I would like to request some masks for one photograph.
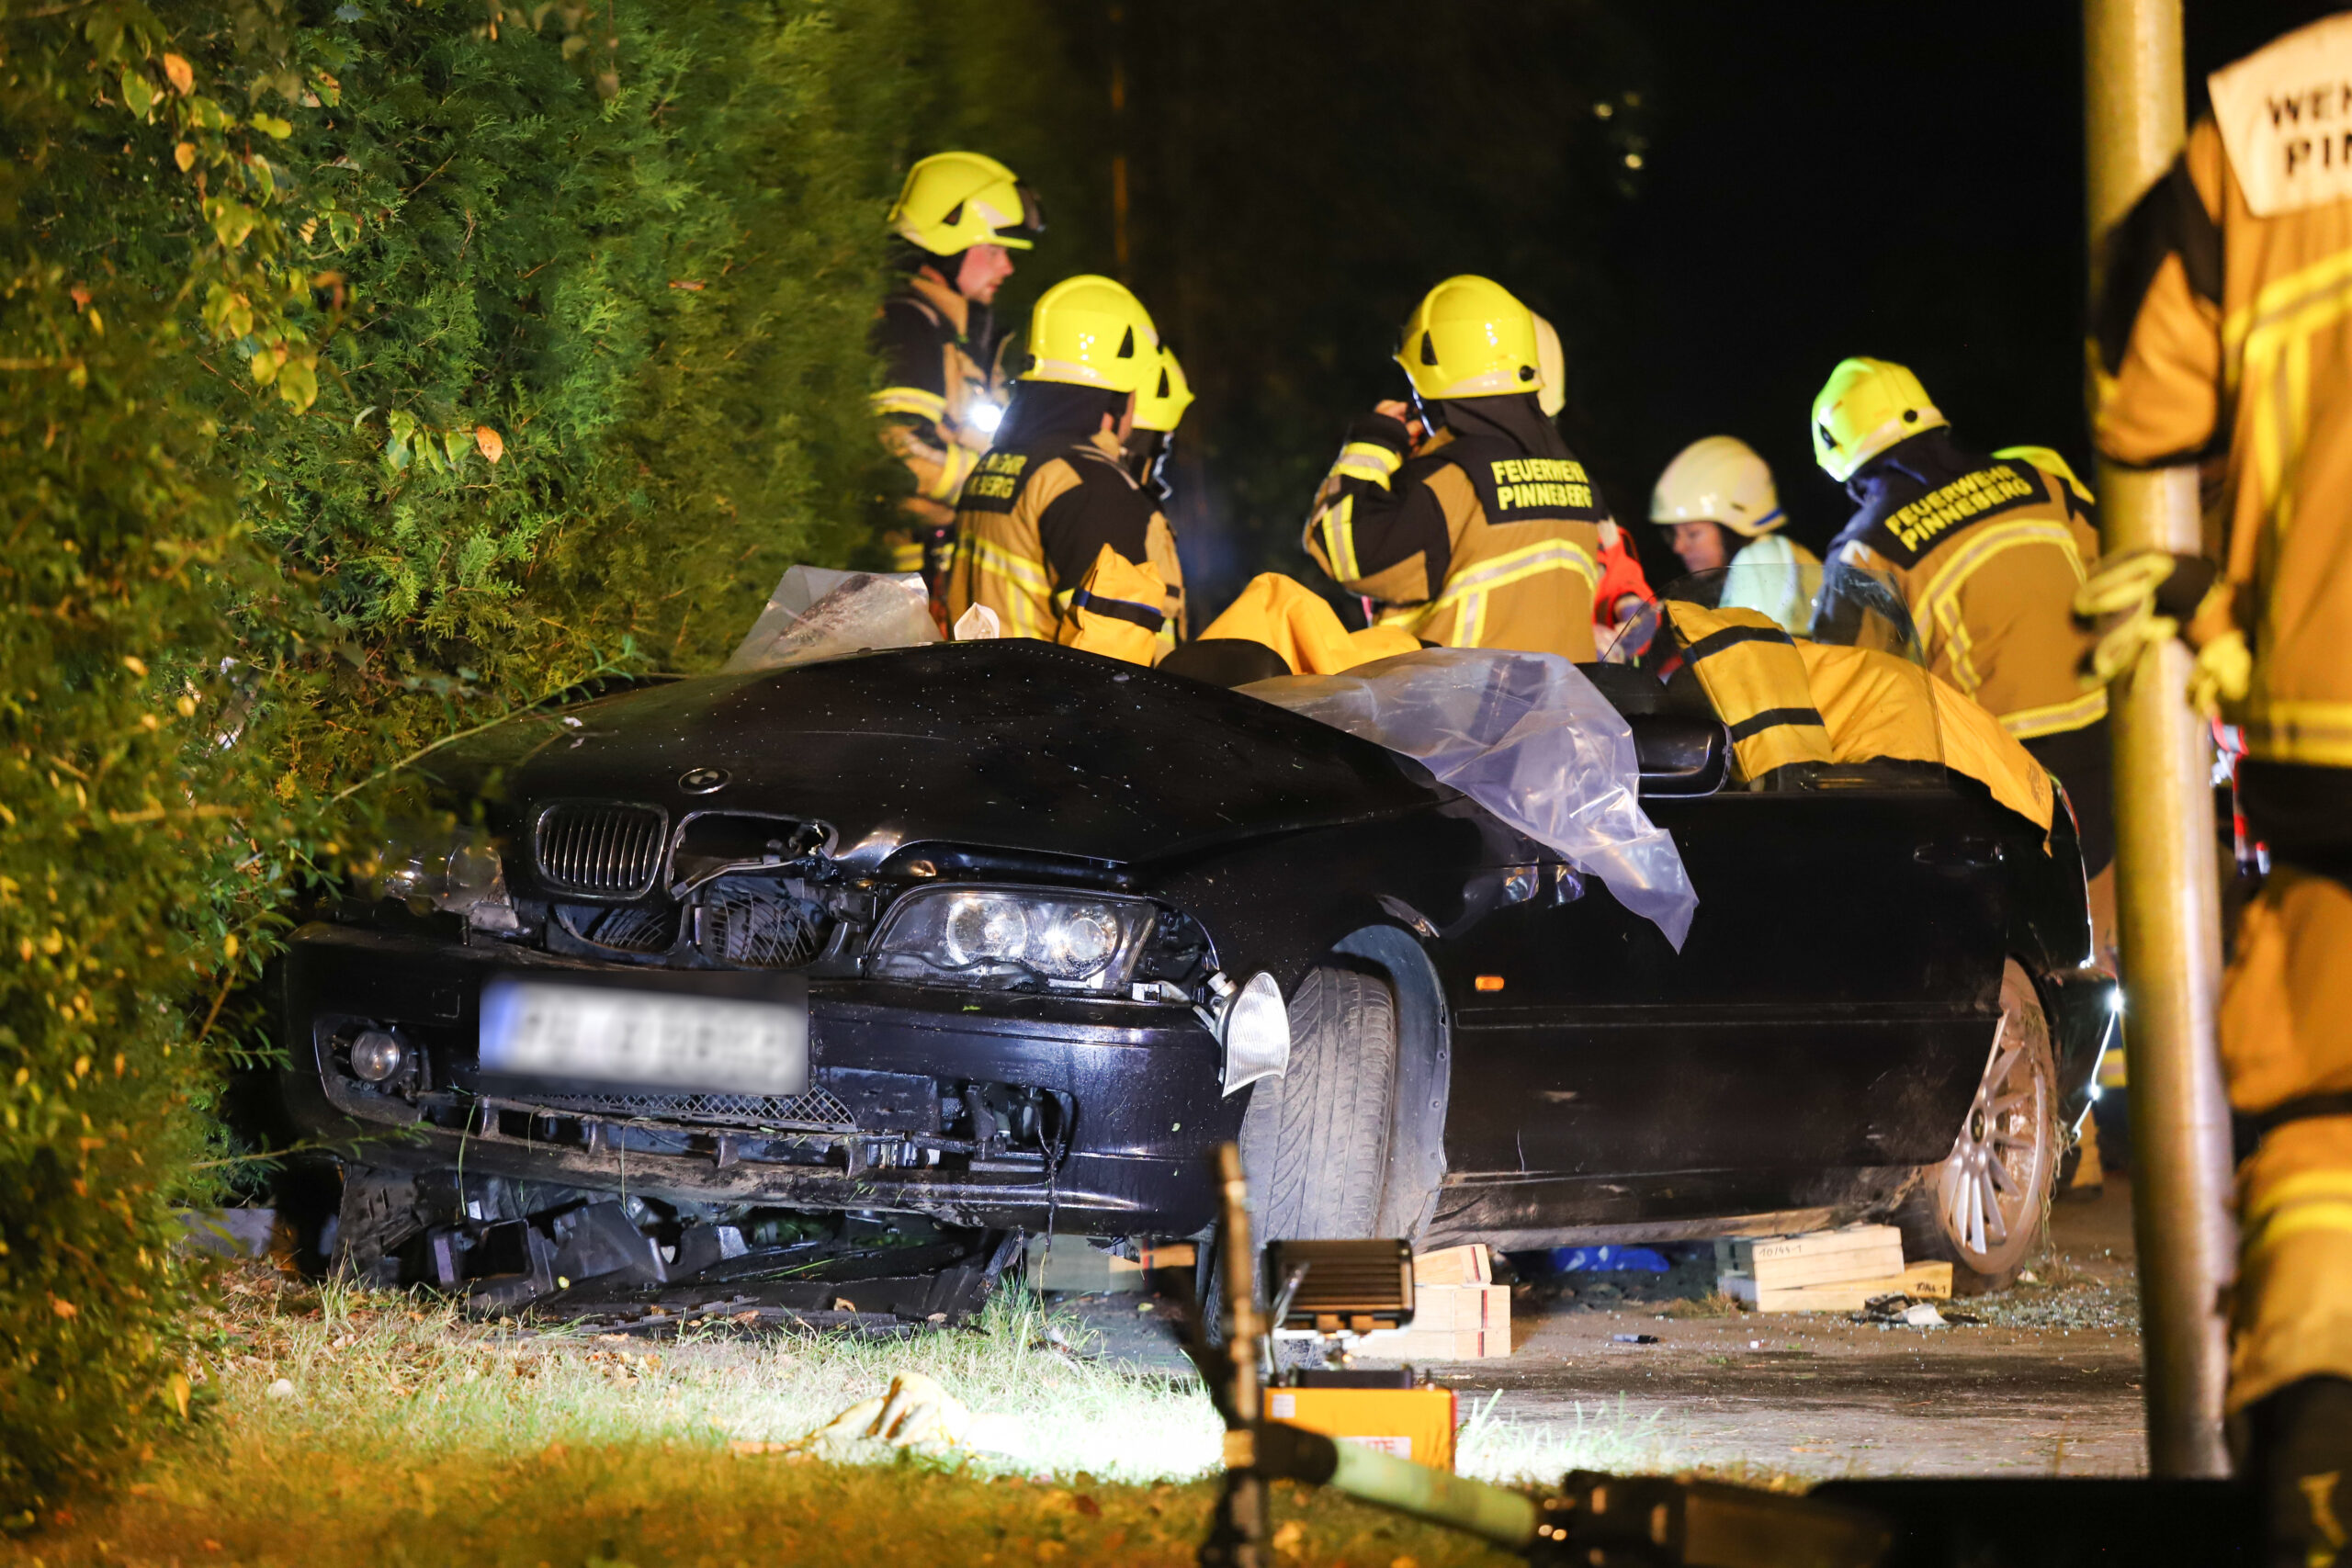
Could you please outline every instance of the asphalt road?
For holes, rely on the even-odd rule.
[[[1486,1441],[1491,1460],[1575,1450],[1595,1466],[1812,1476],[2135,1474],[2145,1467],[2128,1188],[2112,1177],[2103,1196],[2057,1204],[2049,1246],[2025,1282],[2001,1295],[1951,1303],[1986,1320],[1980,1325],[1883,1327],[1830,1315],[1663,1316],[1661,1305],[1585,1299],[1538,1303],[1525,1292],[1516,1300],[1510,1357],[1432,1365],[1431,1375],[1462,1392],[1464,1412],[1488,1407],[1500,1427]],[[1156,1369],[1173,1369],[1172,1348],[1132,1296],[1083,1302],[1108,1355]],[[1655,1335],[1657,1344],[1621,1344],[1615,1335]]]

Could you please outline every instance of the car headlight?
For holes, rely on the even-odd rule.
[[[419,827],[395,832],[376,847],[371,865],[362,868],[364,883],[373,898],[395,900],[466,916],[471,924],[488,931],[510,931],[519,926],[507,894],[501,858],[485,835],[469,829],[447,829]]]
[[[1125,995],[1140,950],[1159,912],[1149,901],[1115,897],[980,886],[939,886],[910,894],[893,908],[867,953],[866,972],[877,977],[1001,988],[1044,987]]]

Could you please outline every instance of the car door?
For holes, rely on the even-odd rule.
[[[1998,858],[2007,852],[1986,807],[1935,778],[1645,802],[1656,822],[1674,834],[1701,901],[1679,953],[1648,922],[1630,915],[1596,882],[1565,901],[1545,894],[1497,912],[1444,953],[1445,980],[1455,1010],[1456,1065],[1446,1148],[1453,1182],[1534,1186],[1515,1207],[1561,1219],[1629,1217],[1662,1190],[1657,1180],[1628,1185],[1612,1179],[1747,1172],[1738,1182],[1683,1181],[1688,1204],[1761,1203],[1825,1168],[1924,1164],[1943,1157],[1970,1100],[1996,1018],[2003,942]]]

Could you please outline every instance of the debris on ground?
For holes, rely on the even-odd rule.
[[[1925,1300],[1899,1292],[1874,1296],[1865,1303],[1862,1311],[1851,1316],[1850,1321],[1885,1327],[1896,1326],[1930,1327],[1984,1325],[1984,1318],[1953,1309],[1948,1299]]]
[[[1008,1451],[1012,1435],[1009,1418],[975,1413],[927,1374],[907,1371],[895,1376],[887,1394],[853,1404],[822,1427],[796,1441],[779,1446],[787,1455],[833,1461],[854,1459],[875,1443],[924,1453],[943,1453],[958,1449]]]

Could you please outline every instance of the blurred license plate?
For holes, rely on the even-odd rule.
[[[478,1061],[487,1072],[535,1077],[584,1078],[614,1083],[767,1095],[795,1095],[807,1089],[808,1052],[806,1006],[774,1000],[729,998],[549,983],[500,976],[484,985]]]

